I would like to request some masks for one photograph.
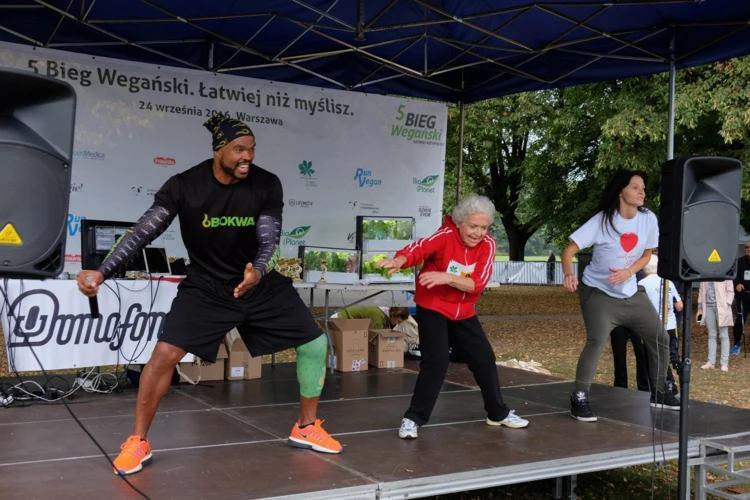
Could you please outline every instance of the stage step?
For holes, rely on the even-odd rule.
[[[737,462],[750,458],[750,432],[705,439],[700,439],[700,455],[702,463],[695,466],[695,500],[706,500],[708,495],[733,500],[750,500],[750,493],[735,493],[731,491],[723,491],[724,489],[746,484],[750,485],[750,469],[736,470]],[[707,484],[707,472],[730,477],[730,479]],[[726,468],[719,467],[726,464]]]

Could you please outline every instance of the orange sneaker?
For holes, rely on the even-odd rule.
[[[137,434],[129,437],[127,441],[121,445],[121,453],[114,461],[114,473],[120,475],[126,475],[133,474],[140,471],[144,465],[150,464],[152,460],[152,455],[150,445],[147,440],[143,440]]]
[[[298,423],[295,424],[288,439],[288,444],[295,447],[312,450],[325,453],[337,454],[342,452],[343,448],[339,442],[334,439],[323,429],[322,425],[323,421],[317,419],[315,423],[302,428],[300,428]]]

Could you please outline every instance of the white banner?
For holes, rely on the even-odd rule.
[[[417,219],[417,237],[431,235],[441,223],[447,112],[445,104],[271,82],[225,75],[129,62],[0,42],[0,66],[34,71],[71,83],[78,97],[65,271],[76,272],[80,269],[80,222],[83,218],[135,222],[152,203],[154,194],[168,178],[211,157],[211,135],[202,125],[215,110],[245,121],[253,130],[257,140],[256,164],[280,176],[284,191],[285,204],[281,243],[282,257],[296,256],[298,245],[354,248],[355,215],[412,216]],[[169,257],[187,257],[176,221],[156,244],[166,245]]]
[[[142,280],[132,281],[108,280],[100,289],[98,300],[100,316],[97,320],[91,318],[88,298],[79,293],[75,280],[8,280],[7,303],[3,300],[0,316],[5,337],[10,371],[40,371],[39,364],[27,344],[27,339],[46,370],[131,364],[144,364],[149,360],[177,289],[177,283]],[[192,361],[195,357],[189,353],[182,361]]]

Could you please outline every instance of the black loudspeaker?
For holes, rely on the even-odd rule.
[[[717,157],[684,157],[666,162],[662,170],[659,227],[660,225],[658,276],[675,281],[721,281],[735,278],[736,271],[739,235],[740,201],[742,181],[742,163],[736,159]]]
[[[64,265],[67,214],[69,201],[76,103],[75,90],[67,83],[29,72],[0,68],[0,278],[50,278],[59,275]]]

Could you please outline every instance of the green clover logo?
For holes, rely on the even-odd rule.
[[[459,270],[458,269],[455,265],[451,265],[448,272],[455,273]]]
[[[315,172],[312,168],[312,162],[304,161],[303,159],[303,161],[298,167],[302,176],[307,176],[312,177],[312,176]]]

